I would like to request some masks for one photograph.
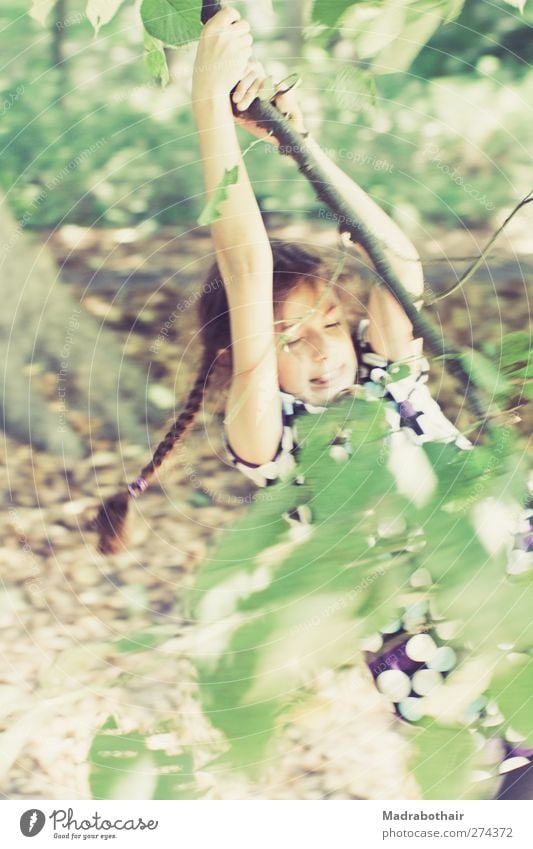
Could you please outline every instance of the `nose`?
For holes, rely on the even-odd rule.
[[[324,334],[319,332],[315,332],[310,339],[311,356],[313,360],[319,362],[328,359],[328,342]]]

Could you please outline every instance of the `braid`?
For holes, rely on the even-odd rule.
[[[98,550],[103,554],[114,553],[125,547],[126,535],[125,527],[130,499],[135,498],[148,487],[158,468],[175,445],[189,430],[201,405],[216,357],[213,352],[223,352],[220,362],[231,368],[232,351],[228,301],[219,265],[215,262],[212,266],[198,302],[198,314],[203,350],[202,362],[192,389],[183,410],[155,451],[151,460],[142,470],[137,479],[103,502],[97,515],[92,524],[99,534]],[[271,241],[274,263],[273,287],[275,303],[281,302],[294,288],[302,278],[312,281],[331,276],[333,269],[325,251],[317,246],[305,247],[297,243],[277,239]],[[337,280],[350,279],[344,271]]]
[[[183,410],[155,451],[151,460],[142,470],[140,476],[123,490],[111,496],[103,502],[93,522],[93,527],[99,534],[98,551],[104,554],[116,553],[127,546],[126,522],[130,499],[136,497],[147,488],[156,471],[177,442],[182,438],[192,425],[201,405],[207,386],[213,361],[212,351],[205,346],[200,368]]]

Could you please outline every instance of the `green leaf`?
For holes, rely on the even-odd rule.
[[[376,82],[373,74],[369,70],[345,65],[335,76],[326,90],[332,94],[338,109],[350,109],[357,112],[365,110],[371,111],[376,106],[377,100]]]
[[[276,486],[261,490],[256,495],[253,506],[242,518],[227,529],[214,552],[206,559],[197,572],[193,588],[189,594],[187,613],[191,616],[203,618],[200,614],[200,607],[207,605],[215,611],[223,604],[226,614],[234,609],[229,589],[226,585],[230,581],[236,599],[246,596],[245,588],[239,589],[239,579],[246,585],[248,576],[257,570],[256,556],[275,545],[287,531],[288,525],[282,514],[305,502],[309,492],[304,486],[296,487],[291,483],[278,482]]]
[[[214,670],[210,660],[197,662],[199,690],[204,711],[209,720],[226,735],[231,748],[231,763],[239,765],[253,772],[258,766],[265,748],[272,736],[279,707],[278,698],[259,699],[246,702],[246,695],[253,687],[260,657],[268,644],[273,627],[272,616],[256,616],[236,630],[227,649],[223,650]]]
[[[28,14],[34,20],[44,26],[47,17],[50,11],[54,8],[56,0],[32,0],[32,4]]]
[[[111,21],[121,4],[123,0],[88,0],[86,8],[86,14],[95,31],[95,35],[97,36],[101,27]]]
[[[526,737],[523,746],[533,745],[533,657],[525,657],[521,663],[511,664],[507,659],[491,683],[489,690],[490,696],[495,699],[501,712],[514,730]]]
[[[166,45],[179,46],[194,41],[199,38],[202,29],[201,18],[201,2],[197,0],[143,0],[141,7],[141,15],[145,29],[152,36]]]
[[[484,390],[492,396],[497,395],[508,394],[512,389],[511,385],[498,367],[490,360],[478,351],[472,349],[460,352],[460,360],[475,385]]]
[[[511,378],[523,378],[528,380],[533,378],[533,361],[525,366],[512,371],[508,372],[508,376]]]
[[[467,576],[463,582],[448,582],[446,576],[436,598],[437,608],[444,618],[460,622],[460,631],[454,641],[468,642],[472,649],[493,648],[502,643],[514,644],[516,651],[527,650],[533,643],[533,619],[530,614],[533,607],[533,584],[512,580],[506,575],[505,566],[506,552],[502,551],[497,558],[486,555],[485,560],[475,557],[479,551],[477,546],[464,549],[462,559],[455,559],[454,572],[462,565],[467,567]],[[472,556],[473,564],[469,561]]]
[[[120,653],[131,653],[145,651],[157,647],[172,638],[176,633],[176,627],[168,625],[160,625],[148,630],[138,632],[117,641],[112,644]]]
[[[361,58],[377,57],[393,40],[397,48],[396,40],[401,33],[405,22],[408,0],[386,0],[377,16],[371,18],[356,39],[358,52]]]
[[[532,401],[533,399],[533,383],[528,383],[523,386],[523,387],[521,391],[525,400]]]
[[[461,13],[465,3],[465,0],[451,0],[447,5],[446,17],[443,22],[445,24],[449,23],[457,19]]]
[[[407,71],[414,60],[425,45],[437,30],[442,22],[441,17],[433,11],[426,14],[410,9],[406,20],[399,31],[396,37],[375,55],[372,66],[375,73],[386,74],[403,72]]]
[[[150,735],[137,732],[121,734],[114,719],[109,717],[93,739],[88,758],[90,769],[90,786],[93,799],[184,799],[196,797],[192,757],[190,753],[168,754],[161,748],[147,745],[149,737],[166,730],[158,728]]]
[[[238,179],[238,166],[236,165],[229,169],[225,169],[224,175],[212,194],[197,220],[197,223],[201,226],[209,225],[214,221],[220,218],[221,214],[218,208],[221,203],[228,198],[227,188],[232,185],[236,184]]]
[[[507,334],[503,339],[500,350],[494,355],[500,360],[502,366],[506,368],[530,362],[531,356],[531,341],[530,334],[525,331],[518,331]]]
[[[475,740],[468,729],[459,727],[443,727],[427,721],[424,725],[418,725],[412,741],[414,752],[411,762],[414,775],[421,789],[423,799],[454,800],[464,798],[472,787],[471,772],[475,762]]]
[[[165,53],[163,47],[162,42],[155,38],[145,31],[144,34],[144,63],[153,78],[160,81],[162,87],[166,86],[170,80],[170,76]]]
[[[313,23],[323,24],[330,26],[334,26],[343,13],[351,6],[355,5],[354,0],[315,0],[312,11],[311,19]]]

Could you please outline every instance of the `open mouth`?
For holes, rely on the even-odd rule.
[[[311,379],[310,383],[314,386],[321,388],[325,388],[329,387],[337,381],[339,380],[343,373],[343,367],[339,367],[326,373],[319,378]]]

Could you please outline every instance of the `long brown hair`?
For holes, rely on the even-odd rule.
[[[126,522],[130,500],[145,491],[154,476],[157,469],[191,427],[202,404],[210,381],[218,362],[226,368],[226,380],[231,371],[231,339],[228,303],[218,264],[214,263],[209,272],[198,302],[198,315],[203,353],[199,369],[182,411],[154,452],[151,460],[141,471],[137,478],[103,502],[93,522],[94,529],[99,533],[98,550],[104,554],[115,553],[127,547]],[[273,259],[273,295],[276,310],[303,279],[315,285],[329,281],[336,269],[326,249],[314,247],[308,248],[294,242],[271,240]],[[353,269],[344,271],[336,278],[335,289],[349,310],[361,314],[361,309],[354,281],[359,277]]]

